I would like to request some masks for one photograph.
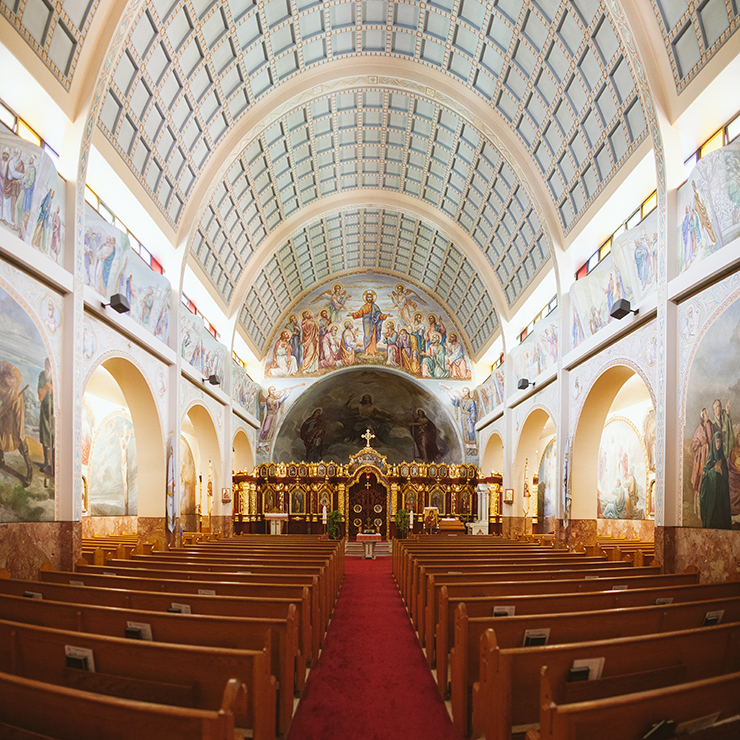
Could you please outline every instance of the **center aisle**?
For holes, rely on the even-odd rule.
[[[373,561],[347,557],[344,580],[320,658],[311,671],[288,736],[289,740],[423,740],[459,740],[425,659],[391,573],[391,557]]]

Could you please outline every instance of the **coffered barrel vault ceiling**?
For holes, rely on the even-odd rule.
[[[257,348],[266,348],[274,323],[312,286],[348,271],[372,269],[394,274],[430,291],[459,318],[473,354],[484,350],[500,326],[496,309],[509,317],[540,274],[551,266],[549,238],[540,223],[546,211],[567,235],[648,133],[630,60],[601,0],[168,0],[144,0],[114,64],[97,125],[173,229],[185,229],[191,260]],[[0,10],[68,91],[84,45],[101,41],[89,32],[98,14],[111,8],[97,0],[0,0]],[[649,0],[680,94],[736,29],[740,20],[736,0]],[[374,73],[374,63],[397,59],[407,80],[415,69],[460,95],[453,106],[431,87],[403,88]],[[335,85],[301,86],[301,74],[318,71],[324,80],[355,79],[339,92]],[[190,203],[197,182],[199,194],[208,193],[202,207]],[[219,147],[231,147],[252,131],[225,161]],[[301,98],[295,105],[276,117],[275,106]],[[477,310],[470,310],[459,290],[467,291]],[[329,212],[318,219],[323,199]],[[540,177],[537,188],[525,178]]]
[[[79,56],[100,0],[0,0],[0,12],[9,20],[66,89],[69,90]]]
[[[428,292],[455,317],[473,352],[478,353],[497,329],[497,319],[492,298],[474,267],[457,246],[430,224],[409,214],[378,207],[343,209],[310,223],[296,233],[277,250],[251,282],[240,316],[240,322],[255,346],[266,352],[275,325],[301,297],[324,281],[337,278],[344,273],[362,270],[390,274],[402,279],[408,279]]]
[[[542,173],[566,231],[647,132],[635,84],[616,35],[598,0],[499,1],[494,5],[471,0],[432,0],[428,3],[330,0],[269,0],[262,2],[195,0],[149,0],[118,62],[99,125],[169,219],[176,226],[197,175],[225,133],[257,100],[302,71],[331,61],[382,55],[411,60],[444,74],[489,103],[500,116],[500,124],[512,127]]]
[[[190,250],[227,303],[251,257],[263,241],[284,219],[315,200],[344,190],[381,188],[422,200],[458,223],[469,234],[491,264],[510,306],[550,256],[540,225],[529,198],[509,164],[475,127],[431,100],[387,90],[371,89],[326,95],[281,117],[245,148],[216,189],[202,217]]]

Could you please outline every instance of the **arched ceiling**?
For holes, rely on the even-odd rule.
[[[500,118],[499,124],[511,127],[535,162],[547,184],[564,229],[570,227],[647,132],[632,75],[617,36],[598,0],[499,0],[493,5],[471,0],[433,0],[429,2],[274,0],[259,3],[228,0],[148,0],[116,67],[100,121],[102,129],[173,225],[177,225],[196,178],[225,134],[253,104],[301,72],[327,62],[380,55],[413,60],[451,78],[490,104]]]
[[[251,282],[238,320],[256,348],[265,353],[277,324],[299,300],[319,284],[348,273],[362,271],[390,274],[418,285],[433,296],[456,320],[473,353],[477,354],[488,344],[498,326],[493,300],[478,272],[461,250],[433,225],[411,215],[381,207],[343,208],[307,224],[277,249]]]
[[[255,252],[281,222],[316,200],[347,190],[389,190],[424,202],[460,225],[485,256],[510,306],[550,256],[540,223],[529,197],[513,169],[475,127],[433,100],[383,89],[366,89],[323,95],[283,115],[246,146],[211,196],[191,245],[191,252],[227,304]]]
[[[628,53],[622,46],[604,0],[114,0],[138,11],[113,68],[97,125],[159,211],[190,249],[190,259],[257,348],[262,347],[275,319],[314,284],[349,269],[374,269],[400,275],[426,288],[453,311],[468,311],[455,292],[472,288],[482,310],[461,316],[470,348],[484,348],[499,325],[498,312],[508,317],[550,261],[550,235],[542,220],[566,236],[646,136],[647,128]],[[100,0],[0,0],[0,10],[68,91]],[[679,93],[738,27],[738,4],[716,0],[650,0],[673,70]],[[435,98],[434,88],[413,92],[368,75],[365,85],[333,92],[321,84],[291,108],[282,110],[287,91],[302,90],[301,81],[320,69],[333,80],[351,76],[359,63],[368,71],[380,60],[392,60],[441,83],[490,113],[482,126]],[[354,205],[338,207],[331,198],[352,192]],[[325,198],[330,213],[316,219],[315,212]],[[267,122],[258,132],[252,110]],[[478,274],[467,284],[467,269]]]

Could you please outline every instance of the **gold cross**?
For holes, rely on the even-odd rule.
[[[360,437],[366,440],[366,448],[369,448],[369,444],[371,439],[375,438],[376,435],[375,435],[371,432],[369,428],[368,428],[365,434]]]

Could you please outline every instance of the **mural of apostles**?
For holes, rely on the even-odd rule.
[[[471,380],[471,365],[460,332],[455,329],[436,303],[402,283],[396,283],[388,276],[375,276],[371,281],[362,276],[353,276],[326,289],[317,288],[279,328],[265,362],[266,377],[319,376],[334,370],[360,365],[383,365],[399,369],[417,377],[436,379]]]
[[[686,382],[685,423],[683,435],[683,525],[723,529],[740,529],[740,429],[735,429],[740,400],[740,299],[736,298],[706,329],[696,348]]]
[[[678,265],[681,272],[691,265],[733,241],[740,233],[740,142],[736,141],[701,158],[690,174],[688,180],[678,191]]]
[[[54,373],[43,338],[33,318],[21,304],[5,290],[0,287],[0,314],[3,318],[0,334],[0,522],[21,521],[52,521],[54,517],[55,429],[54,396]]]
[[[646,501],[648,458],[640,433],[632,422],[624,417],[612,416],[605,424],[599,449],[597,490],[599,518],[608,519],[646,519]]]
[[[276,389],[271,387],[265,400],[264,420],[260,434],[260,452],[267,456],[272,442],[271,460],[286,462],[298,460],[320,460],[344,462],[366,444],[365,435],[369,429],[373,437],[370,444],[392,463],[408,461],[463,463],[463,445],[450,413],[440,399],[421,386],[397,375],[392,383],[388,383],[388,372],[382,369],[358,368],[337,374],[313,384],[295,399],[281,421],[283,404],[293,388]]]
[[[83,276],[86,284],[105,297],[117,293],[125,295],[130,305],[129,316],[155,336],[167,344],[169,337],[169,302],[171,287],[167,278],[151,269],[132,248],[127,234],[109,223],[87,204],[85,214],[84,255],[83,259],[84,271]]]
[[[228,349],[222,343],[218,342],[206,328],[201,317],[190,312],[184,305],[180,303],[180,322],[181,326],[180,345],[180,350],[182,358],[206,377],[216,375],[223,384],[226,359],[228,355]]]
[[[64,181],[60,179],[50,157],[40,148],[8,132],[0,132],[0,224],[14,233],[23,241],[46,255],[58,263],[62,262],[64,239]]]

